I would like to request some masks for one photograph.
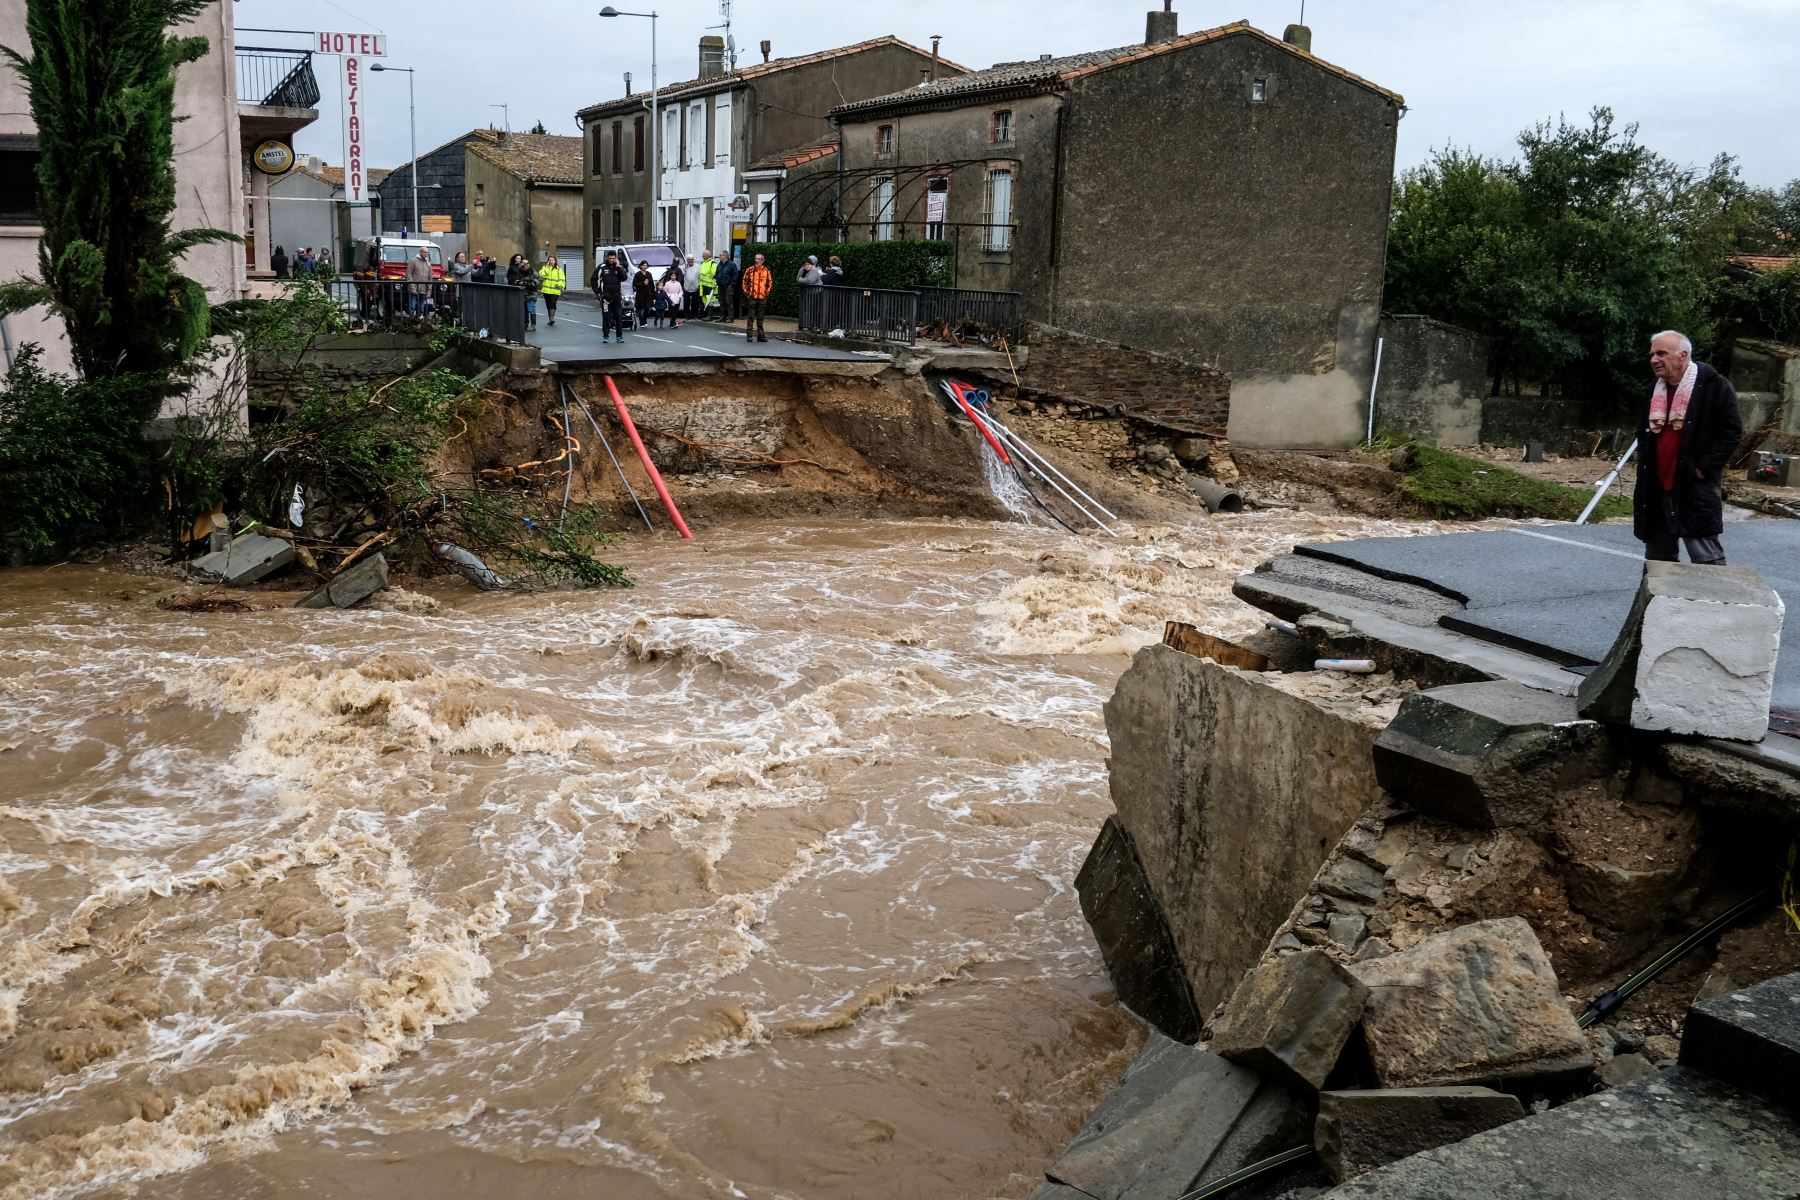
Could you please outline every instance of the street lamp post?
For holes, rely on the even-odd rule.
[[[651,22],[651,88],[650,121],[651,127],[650,150],[651,202],[649,214],[650,228],[653,234],[660,220],[660,203],[661,163],[659,153],[659,130],[657,68],[657,12],[626,12],[609,5],[598,12],[602,18],[631,17],[648,18]]]
[[[416,141],[416,109],[414,99],[414,69],[389,66],[376,62],[370,70],[402,72],[408,74],[409,104],[409,131],[412,159],[409,172],[412,185],[412,232],[415,237],[420,234],[419,188],[417,176],[418,163]]]

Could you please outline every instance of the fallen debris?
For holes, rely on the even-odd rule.
[[[1555,973],[1530,925],[1519,916],[1473,923],[1429,938],[1406,951],[1352,965],[1349,970],[1370,989],[1362,1026],[1375,1076],[1383,1087],[1408,1087],[1485,1081],[1553,1083],[1585,1077],[1594,1068],[1593,1052],[1565,1002]]]
[[[1316,1091],[1324,1085],[1363,1013],[1371,990],[1324,951],[1313,949],[1264,962],[1246,975],[1215,1024],[1209,1046],[1213,1052],[1296,1087]]]
[[[1790,1108],[1800,1108],[1800,972],[1776,978],[1748,988],[1699,1000],[1689,1010],[1680,1051],[1680,1064],[1703,1071]]]
[[[295,558],[293,546],[288,541],[258,534],[245,534],[234,539],[225,549],[208,554],[189,565],[189,571],[200,578],[217,580],[229,586],[240,587],[255,583],[291,565]]]
[[[478,556],[464,548],[447,542],[439,542],[434,547],[434,552],[468,580],[484,590],[504,590],[511,586],[508,580],[494,571]]]
[[[1075,881],[1083,915],[1090,924],[1121,1003],[1172,1039],[1189,1044],[1198,1039],[1203,1022],[1164,915],[1152,892],[1132,839],[1117,816],[1108,816]]]
[[[1783,617],[1783,600],[1750,568],[1648,562],[1631,614],[1605,660],[1579,687],[1580,715],[1640,730],[1756,742],[1766,738]]]
[[[1457,1142],[1524,1117],[1524,1110],[1519,1098],[1476,1085],[1321,1092],[1314,1142],[1325,1167],[1338,1182],[1418,1153]]]
[[[386,586],[388,577],[388,565],[385,558],[379,551],[346,568],[298,603],[297,608],[320,609],[328,607],[349,608],[363,601]]]

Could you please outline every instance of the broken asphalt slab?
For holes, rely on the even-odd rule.
[[[1586,1098],[1378,1169],[1327,1193],[1325,1200],[1591,1200],[1601,1197],[1641,1197],[1659,1200],[1792,1200],[1800,1191],[1800,1117],[1763,1099],[1686,1068],[1668,1068],[1650,1078]]]
[[[1689,1009],[1681,1043],[1680,1061],[1683,1066],[1695,1068],[1790,1108],[1800,1108],[1800,972],[1695,1002]],[[1800,1180],[1796,1180],[1796,1193],[1800,1193]]]
[[[235,538],[229,546],[200,558],[189,565],[189,572],[199,578],[221,582],[229,586],[247,586],[291,565],[295,557],[293,545],[285,540],[257,534],[247,534]]]

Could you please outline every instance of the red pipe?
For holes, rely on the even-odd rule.
[[[1011,459],[1004,447],[998,442],[986,425],[977,415],[972,407],[964,397],[962,390],[963,385],[951,382],[950,387],[954,397],[971,421],[998,456],[1003,464],[1011,466]]]
[[[611,376],[604,376],[605,382],[621,422],[631,441],[663,505],[680,535],[684,539],[691,540],[693,536],[681,516],[641,439],[624,401]]]

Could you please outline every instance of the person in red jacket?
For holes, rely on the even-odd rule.
[[[767,303],[773,284],[772,274],[765,264],[764,254],[756,254],[753,265],[744,273],[741,286],[746,302],[746,338],[762,342],[768,342],[764,325]]]
[[[1634,503],[1635,534],[1645,545],[1646,560],[1678,562],[1679,547],[1685,547],[1692,564],[1724,566],[1722,474],[1743,435],[1739,401],[1731,382],[1711,366],[1693,361],[1691,340],[1677,331],[1657,333],[1651,343],[1651,369],[1656,378],[1647,419],[1639,433],[1639,468]]]

